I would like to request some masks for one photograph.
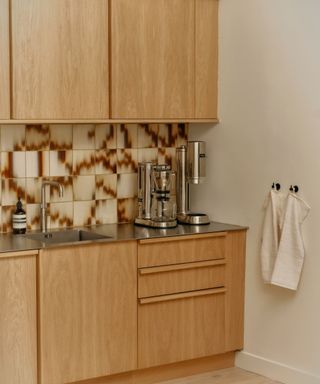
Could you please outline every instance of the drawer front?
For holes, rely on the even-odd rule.
[[[171,238],[140,240],[138,248],[138,268],[184,263],[208,260],[223,259],[225,255],[226,232],[221,232],[219,233],[206,234],[187,236],[173,237]]]
[[[139,270],[138,287],[138,296],[139,298],[170,294],[211,288],[221,287],[225,287],[225,259],[219,260],[211,260],[202,262],[198,262],[155,267],[144,268]]]
[[[138,368],[145,368],[218,354],[225,352],[225,296],[224,289],[215,289],[163,296],[157,298],[141,299],[138,309]]]

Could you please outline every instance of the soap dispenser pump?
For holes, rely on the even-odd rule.
[[[20,196],[16,205],[16,209],[12,216],[12,220],[13,234],[24,234],[26,231],[27,222],[26,221],[26,212],[23,210]]]

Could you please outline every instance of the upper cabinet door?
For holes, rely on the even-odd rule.
[[[12,45],[13,119],[105,119],[109,118],[108,77],[108,0],[12,0]]]
[[[195,71],[195,0],[111,0],[111,42],[112,63],[111,67],[112,87],[112,118],[119,119],[181,119],[194,117]]]
[[[195,54],[196,62],[196,75],[195,84],[196,88],[195,105],[195,118],[200,119],[208,119],[217,118],[217,94],[218,72],[218,0],[195,0],[196,18],[196,50]]]
[[[0,119],[10,119],[10,82],[9,78],[10,74],[9,63],[10,58],[9,49],[9,0],[0,0]]]

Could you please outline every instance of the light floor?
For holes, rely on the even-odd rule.
[[[231,368],[227,369],[221,370],[216,371],[188,377],[172,380],[166,381],[158,384],[278,384],[278,382],[273,381],[264,377],[242,370],[238,368]]]

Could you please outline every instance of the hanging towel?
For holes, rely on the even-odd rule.
[[[267,197],[264,205],[265,213],[265,217],[263,226],[261,250],[261,258],[262,276],[265,283],[270,283],[275,261],[277,255],[283,221],[283,215],[287,195],[279,191],[271,190]]]
[[[285,211],[282,232],[279,245],[278,253],[275,261],[274,268],[271,279],[271,284],[281,286],[289,289],[296,290],[298,286],[303,266],[305,252],[301,228],[303,222],[307,216],[310,210],[309,205],[294,193],[289,193],[287,201],[287,205]]]

